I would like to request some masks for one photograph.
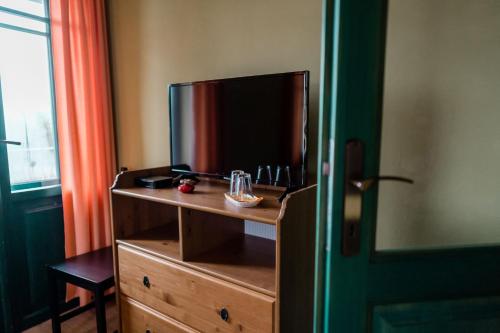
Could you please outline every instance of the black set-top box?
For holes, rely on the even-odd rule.
[[[149,188],[154,189],[167,188],[172,186],[173,178],[168,176],[152,176],[150,177],[139,177],[135,179],[135,182],[137,186]]]

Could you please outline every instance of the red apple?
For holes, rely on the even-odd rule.
[[[185,183],[178,186],[178,190],[184,193],[192,193],[195,187],[194,186],[194,185],[189,184]]]

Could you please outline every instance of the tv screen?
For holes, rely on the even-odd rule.
[[[290,167],[293,185],[305,185],[306,181],[308,98],[309,71],[284,73],[175,84],[170,85],[169,90],[171,153],[171,163],[176,171],[189,171],[197,174],[227,177],[232,170],[243,170],[252,174],[252,179],[255,180],[258,167],[270,165],[274,174],[277,167]]]

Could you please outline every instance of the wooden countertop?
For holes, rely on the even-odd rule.
[[[197,184],[194,192],[190,194],[182,193],[175,188],[159,189],[151,189],[139,187],[112,189],[113,193],[172,205],[182,207],[238,218],[260,222],[275,225],[280,214],[281,206],[277,199],[282,192],[270,190],[255,188],[254,193],[259,196],[263,196],[264,200],[257,207],[251,208],[243,208],[234,206],[226,201],[224,194],[229,188],[228,184],[203,180]]]

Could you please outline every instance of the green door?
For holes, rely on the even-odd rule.
[[[46,265],[64,259],[64,230],[59,176],[54,104],[48,6],[47,1],[8,0],[0,2],[0,212],[0,332],[18,332],[48,318],[48,305],[46,273]]]
[[[398,333],[408,332],[441,333],[500,332],[500,142],[500,3],[492,0],[467,1],[463,0],[325,0],[324,12],[322,99],[321,106],[319,199],[315,331],[341,333],[359,332]],[[386,179],[376,179],[382,175],[399,176]]]

